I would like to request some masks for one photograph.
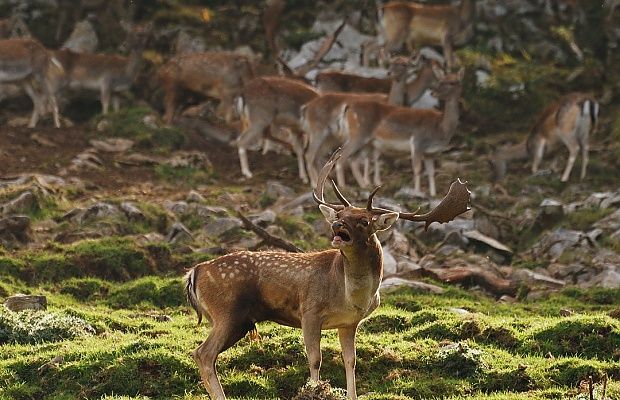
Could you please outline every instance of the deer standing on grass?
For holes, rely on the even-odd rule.
[[[571,93],[564,96],[546,108],[539,116],[525,142],[500,149],[491,159],[495,180],[501,180],[505,174],[507,161],[521,159],[532,158],[532,174],[537,173],[539,167],[546,149],[552,149],[561,141],[569,150],[568,160],[561,178],[561,182],[567,182],[580,150],[582,156],[581,173],[580,178],[584,180],[589,159],[589,138],[590,132],[595,130],[598,120],[599,104],[593,97],[582,93]]]
[[[103,114],[107,114],[111,100],[114,110],[119,111],[120,101],[116,94],[129,90],[142,64],[142,56],[151,28],[150,24],[145,26],[125,27],[129,30],[127,42],[130,53],[129,57],[96,53],[77,53],[67,49],[55,50],[55,55],[63,66],[64,73],[56,78],[56,90],[67,87],[73,89],[85,89],[99,91]]]
[[[458,6],[448,5],[436,5],[422,4],[411,2],[393,1],[379,7],[378,11],[379,17],[379,29],[382,33],[385,50],[388,53],[398,51],[405,45],[410,52],[416,46],[430,45],[442,47],[446,64],[449,69],[453,67],[455,61],[453,51],[453,47],[467,41],[473,32],[473,22],[475,10],[474,0],[462,0]],[[375,51],[377,46],[369,46],[366,51]],[[365,55],[364,60],[370,57]]]
[[[353,207],[333,185],[341,204],[326,203],[323,194],[325,181],[339,155],[338,150],[323,168],[317,185],[313,192],[314,198],[333,231],[332,250],[310,253],[254,252],[245,251],[226,255],[212,261],[199,264],[189,271],[185,278],[185,288],[189,302],[198,315],[199,323],[203,316],[212,323],[208,338],[191,353],[198,366],[203,383],[212,399],[223,400],[225,396],[216,371],[216,360],[219,354],[233,345],[250,332],[256,332],[256,323],[268,320],[287,326],[301,328],[310,369],[311,380],[318,380],[322,357],[320,348],[321,330],[338,329],[346,375],[348,399],[356,399],[355,368],[356,361],[355,336],[359,323],[379,305],[379,288],[383,274],[383,258],[381,246],[375,233],[387,229],[399,218],[412,221],[424,221],[427,226],[434,221],[445,222],[468,210],[469,192],[463,182],[454,182],[444,200],[433,210],[426,214],[399,212],[373,207],[373,198],[378,188],[370,194],[365,208]]]
[[[184,89],[203,94],[219,99],[218,113],[225,118],[226,122],[230,123],[233,119],[234,99],[242,92],[243,86],[255,77],[252,62],[247,56],[230,52],[205,52],[203,53],[187,54],[174,57],[161,67],[159,71],[159,77],[165,92],[165,114],[164,119],[169,125],[174,118],[178,104],[179,91]]]
[[[341,135],[351,137],[343,149],[343,159],[353,156],[370,144],[373,148],[374,174],[374,182],[381,185],[379,156],[383,152],[399,152],[409,150],[414,174],[414,190],[417,195],[422,195],[421,186],[421,178],[422,162],[424,162],[429,179],[429,188],[430,196],[435,196],[434,161],[436,154],[446,149],[457,128],[459,120],[459,101],[464,70],[462,69],[457,73],[446,74],[441,70],[436,71],[439,81],[433,90],[436,97],[445,101],[444,111],[421,109],[412,109],[404,107],[387,107],[383,104],[370,102],[356,102],[345,108],[341,117],[341,128],[346,132]],[[352,170],[359,185],[366,188],[369,184],[368,178],[355,171],[355,163],[351,161]]]
[[[33,111],[27,127],[35,127],[41,115],[45,114],[48,99],[53,110],[54,126],[60,127],[59,113],[51,77],[55,68],[61,72],[62,68],[59,63],[38,41],[28,38],[23,39],[12,39],[0,40],[0,83],[16,83],[21,85],[33,102]]]
[[[306,152],[306,160],[311,182],[314,185],[318,176],[317,157],[330,143],[330,139],[338,143],[344,143],[349,137],[339,137],[338,134],[343,132],[338,125],[338,119],[344,107],[351,103],[359,101],[369,101],[386,102],[393,105],[408,105],[417,101],[428,88],[436,82],[438,78],[435,70],[442,70],[437,62],[422,57],[422,65],[413,81],[407,83],[408,73],[408,67],[413,63],[417,63],[420,58],[414,60],[403,57],[396,57],[391,62],[389,72],[391,87],[388,95],[364,93],[326,93],[312,100],[303,106],[301,112],[301,124],[306,134],[308,144]],[[343,172],[338,168],[338,174]]]
[[[320,95],[318,91],[312,87],[300,81],[281,77],[257,77],[245,86],[242,93],[237,99],[237,109],[241,117],[243,129],[236,142],[238,149],[242,174],[248,178],[252,177],[247,156],[247,148],[262,142],[266,138],[270,131],[274,132],[277,128],[284,127],[290,131],[288,142],[297,156],[299,175],[303,182],[308,182],[304,159],[303,132],[299,124],[301,106]]]

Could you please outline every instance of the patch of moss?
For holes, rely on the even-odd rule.
[[[131,308],[141,304],[144,304],[161,308],[166,307],[176,307],[185,304],[185,296],[183,292],[183,286],[180,278],[171,278],[145,277],[112,288],[105,303],[114,308]]]
[[[561,224],[566,228],[584,231],[590,229],[593,224],[608,215],[613,211],[612,209],[590,208],[583,208],[585,209],[580,209],[565,216],[565,217]]]
[[[94,334],[94,329],[83,320],[73,316],[69,316],[58,313],[51,313],[43,311],[39,311],[27,310],[19,312],[13,312],[0,308],[0,344],[11,343],[29,343],[50,342],[87,336]]]
[[[94,278],[74,278],[64,281],[60,289],[60,293],[68,294],[81,301],[87,301],[105,296],[109,291],[111,286],[108,282]]]
[[[170,183],[178,184],[182,184],[189,187],[195,187],[201,184],[209,184],[213,182],[213,171],[207,171],[202,169],[191,167],[175,167],[168,165],[157,165],[154,170],[157,178]]]

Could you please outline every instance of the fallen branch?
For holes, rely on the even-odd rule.
[[[479,267],[470,266],[464,267],[459,266],[447,268],[423,268],[423,274],[437,280],[447,283],[463,283],[477,285],[498,296],[507,294],[513,296],[516,294],[517,286],[513,281],[506,279],[495,273],[489,270],[484,270]]]
[[[272,246],[277,247],[290,252],[301,252],[303,251],[293,244],[285,240],[272,235],[262,228],[258,226],[252,222],[237,209],[237,215],[241,220],[243,224],[243,228],[253,232],[263,239],[263,244]]]
[[[335,31],[331,34],[327,36],[316,53],[313,59],[304,65],[296,69],[295,73],[300,76],[303,76],[318,65],[319,63],[332,47],[336,41],[338,37],[344,28],[346,24],[347,18],[345,18]]]

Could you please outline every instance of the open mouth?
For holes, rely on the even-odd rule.
[[[346,229],[340,228],[338,228],[333,231],[334,232],[334,236],[332,241],[332,245],[335,247],[339,247],[347,244],[351,241],[351,237],[349,233]]]

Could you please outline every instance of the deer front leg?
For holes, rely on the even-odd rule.
[[[544,154],[545,142],[547,142],[543,139],[539,139],[536,143],[535,147],[535,151],[534,158],[532,166],[532,172],[533,174],[537,173],[540,164],[543,156]]]
[[[108,113],[111,95],[110,85],[103,83],[100,89],[100,99],[102,106],[102,112],[105,116]]]
[[[436,196],[435,177],[434,159],[428,158],[424,160],[424,164],[426,171],[428,175],[429,183],[429,193],[431,197],[432,197]]]
[[[414,176],[414,195],[419,196],[423,196],[421,189],[421,182],[422,160],[422,156],[417,150],[413,138],[412,138],[410,142],[411,159],[413,172]]]
[[[244,131],[241,134],[237,140],[238,153],[240,161],[241,171],[243,175],[247,178],[251,178],[253,176],[249,168],[249,164],[246,151],[247,147],[253,143],[255,143],[262,139],[262,133],[266,126],[254,124],[250,124],[248,128]]]
[[[355,372],[356,358],[355,337],[357,326],[352,326],[338,329],[339,339],[341,346],[342,354],[345,368],[347,387],[347,397],[351,399],[357,399],[356,391]]]
[[[302,317],[302,325],[303,337],[309,364],[310,372],[310,378],[315,381],[319,380],[319,371],[321,366],[322,358],[320,346],[321,332],[321,322],[318,318],[311,316]]]
[[[589,145],[586,138],[585,142],[581,144],[582,158],[581,174],[580,176],[581,180],[585,179],[586,175],[587,166],[589,159]]]
[[[30,82],[26,82],[24,85],[24,89],[28,95],[31,99],[33,104],[33,111],[30,119],[28,125],[29,128],[34,128],[38,121],[39,117],[42,112],[43,105],[39,94],[35,90]]]
[[[567,182],[569,179],[569,177],[576,159],[578,152],[578,146],[577,145],[569,147],[569,157],[563,174],[561,180],[563,182]]]

